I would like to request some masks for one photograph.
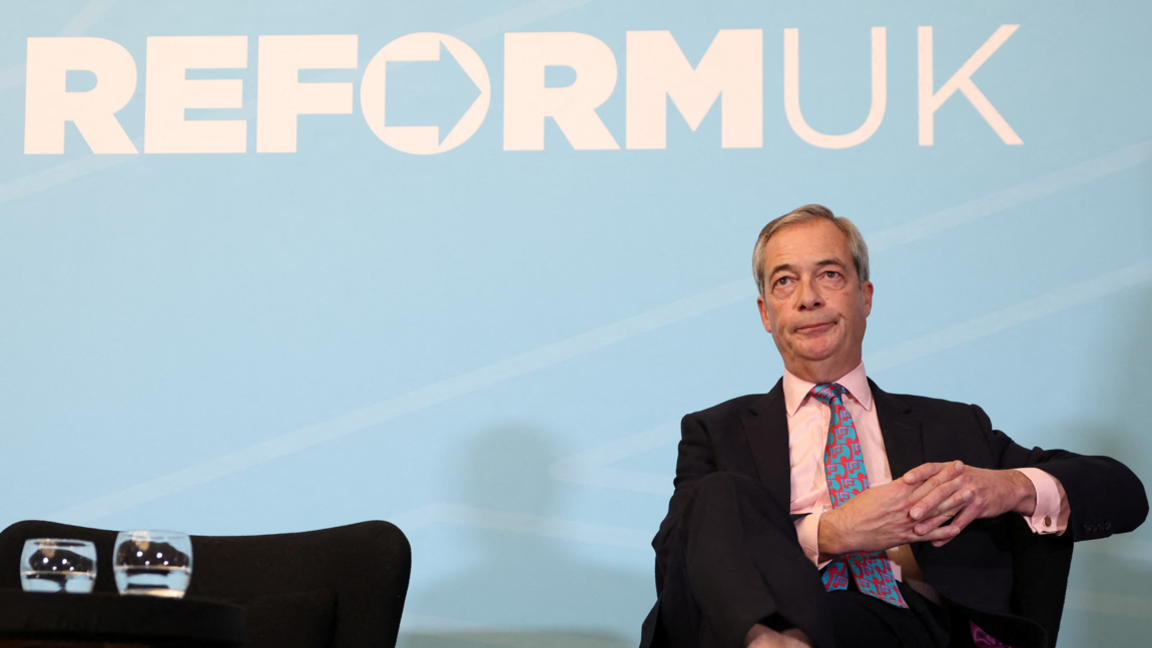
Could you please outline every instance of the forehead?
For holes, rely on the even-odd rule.
[[[769,272],[781,265],[803,266],[828,261],[836,261],[843,265],[848,265],[851,261],[851,254],[845,233],[833,223],[825,219],[819,219],[788,226],[775,233],[766,243],[764,256],[765,270]]]

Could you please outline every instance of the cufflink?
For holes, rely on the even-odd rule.
[[[1045,516],[1044,520],[1043,522],[1045,527],[1050,527],[1052,523],[1051,520],[1050,516]]]

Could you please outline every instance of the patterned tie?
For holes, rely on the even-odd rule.
[[[852,417],[842,402],[842,396],[847,390],[838,383],[815,385],[811,392],[813,397],[830,406],[831,418],[824,458],[827,483],[833,507],[839,507],[853,497],[868,488],[868,479]],[[849,571],[861,592],[899,607],[908,607],[898,587],[885,551],[871,552],[855,552],[843,555],[831,562],[824,571],[823,582],[827,591],[847,590]]]

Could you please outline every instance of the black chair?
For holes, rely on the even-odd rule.
[[[233,603],[244,608],[247,628],[246,648],[357,648],[395,646],[410,575],[411,547],[401,531],[388,522],[372,521],[335,528],[297,533],[256,536],[193,536],[193,573],[187,596]],[[116,592],[111,560],[116,532],[40,521],[22,521],[0,532],[0,588],[21,588],[17,567],[24,540],[36,537],[74,538],[94,541],[98,551],[96,591]]]

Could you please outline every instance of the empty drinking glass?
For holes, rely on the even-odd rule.
[[[121,595],[147,595],[179,598],[183,596],[188,586],[192,571],[192,545],[190,537],[185,533],[151,530],[121,531],[117,536],[113,560],[116,585]]]
[[[68,539],[34,538],[25,541],[20,559],[20,575],[22,590],[30,592],[50,592],[91,593],[96,576],[96,549],[91,541]]]

